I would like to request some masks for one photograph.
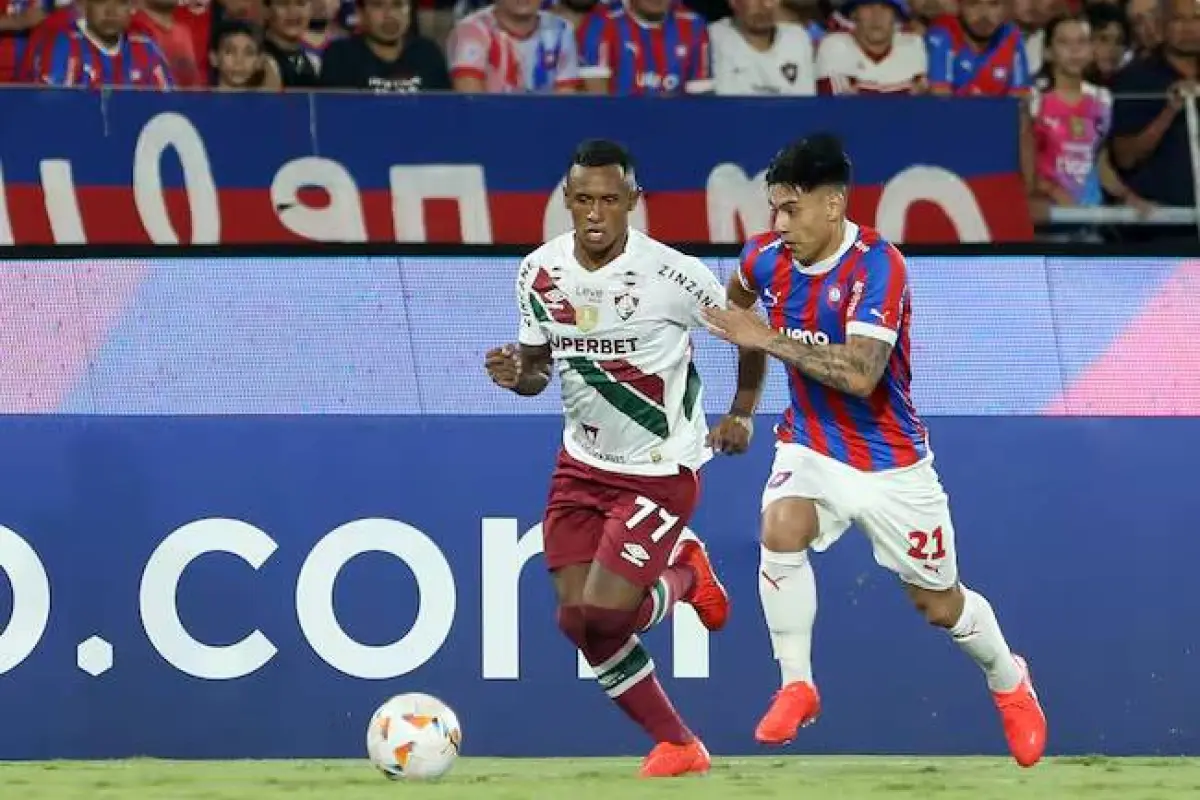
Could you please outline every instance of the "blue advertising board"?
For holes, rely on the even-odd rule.
[[[619,139],[632,150],[646,194],[634,222],[665,242],[733,242],[768,226],[762,179],[769,159],[789,140],[824,129],[844,136],[855,165],[851,213],[901,242],[1024,241],[1032,232],[1017,151],[1018,105],[1012,98],[869,97],[865,98],[635,98],[426,95],[401,97],[343,95],[29,91],[0,88],[0,103],[10,124],[0,125],[0,244],[375,242],[539,243],[567,228],[559,190],[577,143],[593,136]]]
[[[181,259],[4,263],[0,420],[0,595],[0,707],[20,724],[0,727],[1,758],[361,756],[367,716],[389,694],[417,689],[440,695],[461,713],[469,755],[639,754],[648,744],[580,672],[576,656],[554,627],[537,526],[560,431],[555,395],[524,401],[490,387],[480,365],[484,350],[515,335],[515,311],[494,299],[511,296],[515,263],[507,258]],[[964,580],[990,597],[1014,647],[1029,658],[1051,721],[1051,753],[1200,753],[1196,667],[1200,597],[1191,574],[1200,546],[1189,526],[1200,514],[1192,473],[1200,435],[1200,352],[1193,340],[1198,265],[1187,260],[913,259],[916,402],[929,418],[937,464],[954,506]],[[860,537],[849,537],[815,561],[821,600],[814,654],[826,713],[791,749],[818,753],[1002,753],[1003,740],[981,676],[944,636],[921,622]],[[715,754],[756,753],[751,731],[777,682],[756,593],[758,498],[772,457],[768,430],[784,396],[775,371],[751,454],[715,459],[704,471],[703,503],[691,527],[707,541],[735,602],[729,629],[708,637],[684,611],[647,637],[669,692]],[[733,391],[733,357],[723,344],[696,334],[707,412],[720,413]],[[729,260],[708,262],[724,276]]]

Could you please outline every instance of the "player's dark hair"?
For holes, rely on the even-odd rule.
[[[851,162],[839,137],[829,133],[821,133],[792,142],[784,147],[772,160],[766,172],[766,182],[768,186],[775,185],[793,186],[807,193],[819,187],[828,186],[845,188],[850,185],[852,169]]]
[[[628,150],[618,142],[604,139],[590,139],[582,142],[577,146],[572,159],[572,166],[591,167],[619,166],[624,174],[629,175],[634,171],[634,161]]]

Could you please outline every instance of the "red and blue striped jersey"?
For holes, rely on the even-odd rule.
[[[0,32],[0,83],[10,83],[18,80],[20,66],[34,27],[29,29]],[[54,9],[53,0],[0,0],[0,18],[15,17],[28,13],[32,8],[40,8],[46,14],[50,14]]]
[[[791,366],[786,367],[791,401],[775,431],[779,441],[797,443],[863,471],[878,471],[911,466],[929,455],[926,427],[917,414],[911,399],[910,338],[911,307],[905,257],[874,230],[848,222],[843,245],[833,257],[809,268],[796,264],[787,246],[774,234],[761,234],[750,239],[742,250],[738,275],[744,287],[756,294],[764,306],[772,327],[796,340],[817,346],[844,345],[850,336],[868,336],[892,344],[890,357],[879,383],[869,396],[863,399],[826,386]]]
[[[957,17],[949,16],[936,19],[925,34],[929,68],[928,80],[932,89],[948,90],[956,95],[994,96],[1023,95],[1031,90],[1031,80],[1022,36],[1018,27],[1010,22],[1001,25],[984,48],[979,50],[973,45]]]
[[[171,73],[165,57],[155,42],[149,37],[140,33],[130,33],[122,37],[116,46],[109,48],[100,44],[87,34],[81,20],[77,25],[59,32],[36,56],[37,82],[56,86],[94,88],[109,86],[139,87],[166,90],[172,87]]]
[[[651,23],[639,19],[622,4],[599,8],[589,14],[580,25],[577,36],[581,66],[579,73],[582,79],[600,78],[608,80],[608,93],[612,95],[674,95],[683,92],[691,94],[707,93],[713,90],[710,44],[706,24],[700,16],[676,4],[672,6],[661,22]]]

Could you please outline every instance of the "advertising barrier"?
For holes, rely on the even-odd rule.
[[[554,626],[537,525],[561,429],[553,395],[524,402],[488,385],[480,364],[484,350],[515,335],[511,259],[454,258],[174,259],[5,263],[0,433],[9,457],[0,461],[0,590],[0,708],[18,724],[0,727],[2,758],[361,756],[366,718],[384,696],[407,690],[431,691],[456,706],[465,724],[464,752],[475,755],[634,754],[649,744],[606,700]],[[953,502],[964,579],[991,598],[1014,647],[1030,658],[1050,720],[1052,753],[1200,753],[1195,626],[1200,600],[1190,569],[1200,558],[1193,465],[1200,438],[1200,351],[1193,338],[1200,264],[1174,259],[912,258],[917,405],[928,415],[938,468]],[[1004,753],[982,676],[941,633],[926,628],[860,537],[848,537],[815,562],[822,599],[814,651],[826,714],[791,747],[795,753]],[[716,459],[704,469],[702,506],[690,527],[706,540],[734,598],[730,628],[708,637],[685,609],[646,637],[670,693],[716,754],[758,753],[751,732],[778,680],[756,598],[758,501],[771,456],[770,425],[784,395],[775,369],[751,454]],[[733,392],[733,354],[702,331],[695,336],[707,411],[719,414]]]
[[[559,195],[574,147],[586,137],[616,137],[632,149],[646,194],[634,222],[664,241],[730,243],[768,226],[762,178],[769,159],[789,140],[824,129],[844,136],[856,167],[850,212],[897,242],[1024,241],[1033,235],[1018,163],[1016,100],[881,97],[777,99],[411,96],[100,93],[11,90],[0,91],[8,125],[0,126],[0,244],[382,242],[534,243],[565,230],[569,221]]]

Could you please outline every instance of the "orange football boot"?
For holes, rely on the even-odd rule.
[[[993,692],[993,698],[1002,720],[1005,735],[1011,754],[1021,767],[1032,767],[1041,759],[1045,751],[1047,736],[1047,720],[1036,693],[1026,661],[1022,657],[1013,655],[1024,676],[1017,688],[1009,692]]]
[[[708,772],[711,766],[711,757],[702,742],[697,738],[693,738],[690,742],[683,744],[664,742],[657,744],[644,760],[640,770],[640,777],[647,778],[677,777],[689,774],[703,774]]]
[[[704,627],[710,631],[718,631],[726,625],[730,609],[730,601],[728,593],[716,575],[710,560],[703,545],[699,540],[690,538],[681,543],[675,563],[689,565],[694,571],[695,577],[691,590],[681,600],[692,606]]]
[[[813,684],[802,681],[796,681],[786,685],[777,692],[770,707],[759,723],[755,731],[755,739],[761,743],[771,745],[784,745],[792,741],[800,728],[813,724],[819,718],[821,707],[819,695]]]

